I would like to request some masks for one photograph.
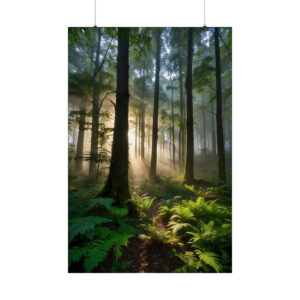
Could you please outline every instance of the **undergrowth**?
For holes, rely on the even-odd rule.
[[[123,260],[122,256],[131,238],[135,236],[147,244],[152,244],[170,249],[170,257],[176,257],[182,261],[182,266],[172,272],[231,272],[231,186],[213,186],[204,188],[186,184],[163,177],[159,177],[154,181],[145,181],[139,186],[135,186],[131,194],[130,205],[134,204],[137,214],[134,218],[128,216],[129,210],[127,206],[121,207],[115,206],[114,199],[97,197],[101,187],[96,185],[86,189],[76,189],[69,185],[69,272],[125,272],[132,261]]]
[[[122,207],[117,207],[113,206],[114,200],[110,198],[94,198],[98,193],[98,187],[89,189],[81,189],[77,191],[70,191],[69,200],[69,270],[72,270],[72,266],[76,265],[81,267],[86,272],[92,272],[107,258],[110,252],[113,254],[113,260],[110,272],[123,271],[130,262],[125,262],[121,260],[124,247],[126,247],[130,238],[136,234],[137,230],[125,217],[128,213],[128,209],[126,206]]]
[[[184,244],[188,250],[183,253],[175,254],[186,264],[175,271],[180,272],[231,272],[231,208],[220,204],[215,200],[205,200],[202,196],[195,200],[184,200],[175,203],[169,206],[165,205],[160,206],[159,210],[159,214],[165,216],[167,220],[167,231],[170,232]]]

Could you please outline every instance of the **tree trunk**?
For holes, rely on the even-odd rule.
[[[138,156],[140,159],[141,151],[141,115],[139,111],[138,122]]]
[[[178,158],[179,170],[181,173],[181,164],[182,166],[181,155],[182,151],[181,150],[181,126],[179,127],[178,136]]]
[[[86,115],[85,106],[85,102],[82,98],[81,102],[80,111],[79,126],[79,130],[77,143],[76,156],[76,169],[79,173],[81,171],[82,167],[82,161],[84,142],[84,134]]]
[[[151,157],[150,172],[150,176],[148,177],[152,178],[156,177],[157,154],[157,150],[158,128],[158,118],[159,96],[159,86],[160,64],[160,41],[161,29],[157,27],[156,32],[156,68],[155,81],[154,102],[153,116],[152,135],[152,150]]]
[[[186,156],[185,169],[184,180],[188,183],[192,183],[194,180],[194,145],[193,122],[193,110],[192,87],[192,71],[193,49],[193,28],[188,28],[188,42],[187,65],[186,85],[187,101],[187,124],[186,122],[187,130],[187,145]]]
[[[224,138],[223,133],[222,110],[222,96],[221,73],[220,55],[219,38],[219,33],[218,28],[215,28],[214,36],[215,38],[215,52],[216,74],[216,87],[217,109],[216,117],[217,125],[217,137],[218,157],[219,179],[220,182],[226,182],[225,159]]]
[[[207,137],[206,130],[207,132],[206,127],[206,118],[205,109],[204,106],[202,110],[203,132],[203,148],[204,156],[206,159],[207,155]]]
[[[186,139],[185,124],[186,120],[185,113],[185,107],[183,91],[183,77],[182,70],[181,51],[181,46],[180,44],[179,51],[179,86],[180,106],[180,114],[181,118],[180,133],[180,140],[179,140],[181,152],[180,150],[180,169],[181,173],[183,171],[185,156],[185,147]]]
[[[126,200],[131,198],[129,190],[128,173],[128,156],[129,152],[128,145],[128,114],[129,98],[128,79],[129,65],[128,61],[129,51],[129,28],[118,28],[118,44],[117,67],[117,91],[116,96],[115,119],[113,139],[111,161],[109,173],[107,181],[100,195],[115,199],[117,204],[123,205]]]
[[[151,127],[149,122],[148,129],[148,146],[147,144],[148,150],[148,157],[150,161],[151,152],[150,154],[151,150],[151,139],[150,141],[151,137]]]
[[[138,133],[137,135],[138,131],[138,116],[136,116],[135,127],[135,157],[137,157],[137,137]]]
[[[164,146],[165,142],[164,138],[165,132],[164,128],[161,129],[162,141],[162,158],[164,161]]]
[[[144,103],[142,103],[141,112],[141,159],[144,160],[145,154],[145,107]]]
[[[172,121],[172,143],[173,165],[174,170],[176,169],[175,162],[175,128],[174,111],[173,94],[173,84],[171,80],[171,105]]]
[[[97,84],[97,76],[94,76],[93,83],[93,92],[92,115],[92,125],[91,148],[90,155],[89,176],[95,177],[96,175],[96,164],[98,153],[98,140],[99,118],[99,88]],[[101,46],[101,28],[98,28],[97,33],[96,57],[96,59],[94,69],[94,75],[97,71],[99,66],[99,61]]]
[[[215,165],[217,160],[216,153],[216,144],[215,129],[215,125],[214,110],[213,103],[211,102],[210,107],[211,107],[211,111],[213,114],[211,117],[211,124],[212,132],[211,130],[212,138],[212,151],[213,165]]]

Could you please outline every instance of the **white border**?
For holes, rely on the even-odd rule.
[[[155,274],[67,274],[67,206],[66,197],[67,173],[67,26],[93,26],[93,0],[55,0],[49,1],[27,0],[13,0],[0,2],[1,42],[0,52],[1,92],[1,165],[1,207],[0,211],[1,245],[1,299],[184,299],[206,298],[211,299],[299,299],[300,294],[297,285],[299,281],[299,183],[299,66],[299,2],[290,0],[283,1],[269,0],[207,0],[207,26],[233,26],[233,168],[234,216],[234,274]],[[202,2],[192,0],[98,1],[98,26],[201,26],[203,22]]]

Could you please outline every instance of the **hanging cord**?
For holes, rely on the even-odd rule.
[[[204,0],[204,27],[206,27],[206,0]]]
[[[94,0],[94,27],[97,27],[96,22],[96,4],[97,0]]]

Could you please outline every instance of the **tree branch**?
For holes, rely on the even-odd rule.
[[[101,69],[106,59],[108,51],[111,46],[113,38],[114,37],[112,37],[109,45],[106,50],[105,54],[100,65],[96,71],[94,72],[91,82],[93,82],[96,76]]]

